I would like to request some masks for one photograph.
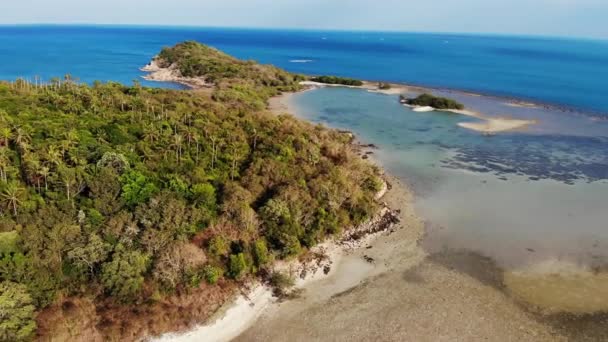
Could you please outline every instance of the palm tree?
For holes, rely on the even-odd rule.
[[[157,129],[156,128],[153,124],[149,124],[144,127],[144,138],[150,141],[150,143],[154,143],[158,138],[159,134]]]
[[[13,134],[12,133],[12,129],[9,127],[3,127],[1,128],[0,129],[0,139],[4,140],[3,141],[3,146],[8,146],[9,142],[12,138]]]
[[[176,150],[176,159],[179,164],[181,156],[183,141],[183,137],[181,134],[177,133],[173,135],[173,141],[174,141],[172,145]]]
[[[6,186],[2,193],[0,195],[6,204],[7,208],[12,207],[13,213],[16,218],[17,215],[17,210],[18,206],[22,203],[23,198],[25,194],[25,190],[19,186],[19,184],[15,182],[9,182]]]
[[[50,145],[47,150],[47,160],[56,166],[60,165],[63,161],[63,155],[61,151],[55,146],[54,145]]]
[[[0,179],[4,181],[5,183],[7,180],[7,169],[11,163],[6,155],[6,150],[7,149],[3,148],[1,149],[0,150]]]
[[[29,145],[31,141],[31,137],[29,133],[24,129],[20,127],[18,127],[15,131],[13,138],[14,141],[18,148],[22,150],[26,150]]]
[[[44,166],[40,168],[38,172],[44,179],[45,187],[45,191],[48,191],[48,184],[47,180],[49,175],[50,175],[50,170],[48,167]]]

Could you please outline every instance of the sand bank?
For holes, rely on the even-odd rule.
[[[506,131],[510,131],[522,129],[530,125],[535,123],[535,121],[531,120],[504,119],[498,118],[484,118],[482,122],[476,123],[472,123],[468,122],[458,123],[458,126],[468,129],[488,134],[496,133]]]

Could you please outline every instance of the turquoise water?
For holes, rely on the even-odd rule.
[[[562,120],[564,113],[542,108],[521,108],[509,106],[503,101],[461,94],[457,95],[470,109],[486,108],[524,118],[544,119],[528,131],[487,136],[459,127],[458,123],[476,119],[449,113],[417,113],[399,104],[397,97],[348,88],[323,88],[294,95],[291,101],[294,111],[306,119],[354,132],[360,140],[378,145],[374,155],[388,171],[411,184],[417,196],[416,204],[420,215],[427,220],[427,235],[424,244],[431,252],[448,248],[473,250],[495,259],[503,266],[511,267],[553,259],[591,265],[602,263],[608,259],[608,212],[605,204],[608,199],[608,123],[582,120],[577,126],[570,119]],[[595,125],[596,135],[585,128],[591,124]]]
[[[0,26],[0,79],[33,78],[37,75],[47,79],[69,73],[85,82],[114,80],[129,84],[144,74],[137,69],[144,65],[164,46],[191,39],[212,45],[238,57],[274,64],[292,71],[310,74],[334,74],[372,80],[382,80],[469,90],[477,92],[523,98],[608,114],[608,41],[539,38],[535,37],[483,36],[468,35],[361,32],[184,28],[95,26]]]

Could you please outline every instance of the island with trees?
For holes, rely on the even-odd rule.
[[[360,80],[349,78],[333,76],[316,76],[309,79],[314,82],[322,83],[326,84],[337,85],[356,86],[356,87],[364,85],[364,82]]]
[[[0,340],[23,341],[36,337],[42,340],[133,340],[191,326],[208,318],[248,279],[273,277],[271,266],[275,260],[296,258],[324,239],[368,220],[379,207],[373,197],[382,184],[377,169],[361,160],[350,145],[353,136],[283,115],[277,116],[265,110],[270,96],[299,89],[302,76],[249,61],[241,61],[193,41],[162,50],[154,62],[183,76],[203,78],[210,91],[192,91],[146,88],[136,82],[131,87],[115,83],[78,84],[69,76],[44,84],[34,84],[21,80],[0,82],[0,307]]]
[[[402,95],[400,97],[400,102],[411,106],[430,107],[437,109],[446,109],[461,110],[465,108],[464,105],[454,100],[442,97],[439,97],[426,93],[420,95],[415,98],[408,98]]]

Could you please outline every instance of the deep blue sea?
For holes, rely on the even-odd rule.
[[[291,71],[309,74],[331,74],[374,80],[401,82],[436,87],[444,87],[519,98],[562,105],[602,113],[608,116],[608,41],[560,39],[522,37],[439,34],[319,31],[136,27],[64,26],[0,26],[0,79],[32,78],[37,75],[46,79],[68,73],[86,82],[111,80],[129,83],[143,74],[137,69],[144,65],[163,47],[185,40],[195,40],[214,46],[238,57],[276,65]]]

